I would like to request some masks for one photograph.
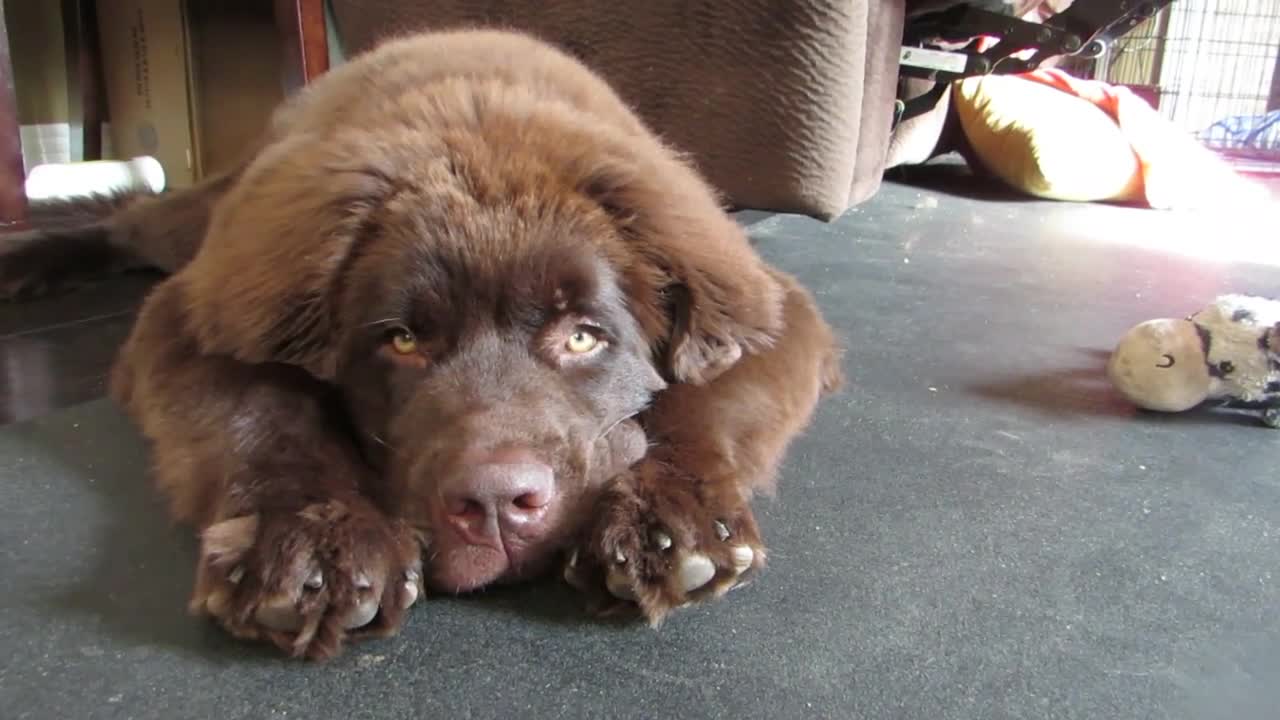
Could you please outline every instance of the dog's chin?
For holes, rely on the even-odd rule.
[[[503,550],[495,547],[458,542],[444,547],[436,546],[430,556],[426,581],[437,592],[461,594],[478,590],[491,585],[508,584],[530,579],[544,572],[549,564],[553,553],[516,552],[513,557]]]
[[[438,592],[459,594],[473,591],[500,581],[512,567],[505,551],[491,547],[461,544],[448,548],[439,548],[430,561],[427,579],[429,585]]]

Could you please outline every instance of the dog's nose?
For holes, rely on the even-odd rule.
[[[529,539],[541,535],[548,507],[554,498],[554,474],[552,468],[525,450],[504,450],[492,454],[479,462],[468,466],[445,496],[447,520],[468,543],[479,545],[499,546],[503,533]]]

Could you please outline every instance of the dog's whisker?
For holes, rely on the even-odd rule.
[[[360,327],[368,327],[401,322],[400,318],[385,318],[365,323]]]
[[[637,416],[639,413],[634,414],[622,417],[612,423],[596,437],[597,440],[606,436],[611,432],[619,425],[624,422]]]

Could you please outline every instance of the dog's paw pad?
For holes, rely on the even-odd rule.
[[[682,558],[677,570],[678,581],[684,593],[690,593],[707,585],[714,577],[716,573],[716,567],[713,561],[705,555],[700,553],[691,553]]]

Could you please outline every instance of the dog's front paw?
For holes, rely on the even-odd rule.
[[[420,545],[410,529],[389,518],[359,498],[353,502],[332,500],[290,510],[272,510],[225,520],[210,526],[202,534],[201,558],[190,609],[193,613],[210,615],[237,638],[268,640],[292,656],[318,660],[336,656],[347,638],[390,635],[400,627],[406,611],[423,593]]]
[[[738,585],[764,564],[765,553],[751,509],[734,487],[720,487],[682,473],[672,467],[653,460],[644,460],[629,472],[613,479],[603,494],[584,542],[570,554],[563,575],[570,584],[592,595],[598,610],[608,613],[627,606],[637,606],[651,624],[657,625],[671,610],[687,604],[719,596]]]

